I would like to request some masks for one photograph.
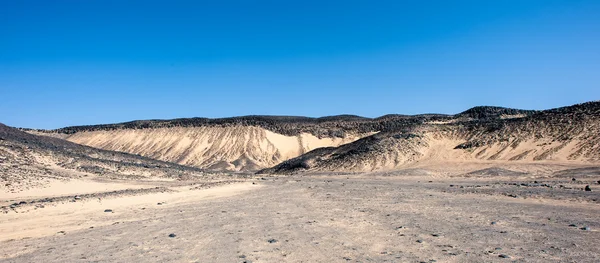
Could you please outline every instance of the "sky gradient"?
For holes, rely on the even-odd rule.
[[[342,114],[376,117],[386,114],[457,113],[479,104],[529,109],[546,109],[600,99],[600,1],[537,1],[326,1],[127,1],[31,1],[0,1],[0,122],[11,126],[48,129],[76,125],[123,122],[140,119],[166,119],[184,117],[224,117],[244,115],[297,115],[314,117]]]

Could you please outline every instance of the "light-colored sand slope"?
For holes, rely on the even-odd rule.
[[[587,103],[558,109],[539,112],[526,117],[509,119],[472,121],[451,124],[415,125],[402,130],[383,132],[337,147],[332,147],[313,151],[260,172],[265,173],[291,173],[311,171],[329,171],[360,172],[382,170],[387,170],[416,165],[423,163],[428,164],[440,162],[490,161],[502,164],[508,162],[537,162],[544,161],[583,164],[600,164],[600,103]]]
[[[241,125],[225,127],[214,126],[196,127],[183,127],[140,129],[125,129],[101,131],[79,132],[65,138],[73,142],[102,149],[126,152],[166,161],[203,168],[207,168],[215,170],[256,170],[262,168],[269,167],[319,147],[336,146],[353,141],[359,138],[371,134],[350,134],[343,138],[318,138],[311,134],[305,133],[295,136],[286,136],[258,127]]]
[[[96,178],[108,180],[115,179],[138,180],[186,180],[192,178],[201,177],[207,179],[211,176],[220,176],[216,174],[206,174],[201,169],[156,160],[136,155],[110,151],[84,146],[56,138],[34,135],[0,124],[0,192],[17,194],[23,191],[29,191],[33,196],[38,189],[50,184],[62,185],[72,179],[91,178]],[[67,183],[64,187],[69,187]]]

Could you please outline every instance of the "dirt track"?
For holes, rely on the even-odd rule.
[[[600,185],[595,184],[592,192],[570,189],[543,188],[547,191],[561,191],[561,195],[510,196],[513,191],[525,189],[506,183],[526,181],[508,180],[495,184],[496,180],[466,178],[456,179],[432,179],[428,177],[379,177],[313,176],[272,178],[255,181],[256,185],[244,183],[242,187],[231,186],[206,190],[194,190],[178,193],[150,194],[140,202],[121,202],[117,199],[111,203],[98,204],[90,201],[82,204],[86,208],[62,216],[82,219],[69,221],[58,228],[41,225],[37,227],[52,234],[40,237],[2,241],[0,251],[1,262],[270,262],[561,262],[600,262],[600,248],[597,242],[600,238],[600,206],[593,200],[599,200]],[[59,217],[70,203],[46,208],[43,213]],[[482,192],[474,191],[472,185],[498,185]],[[16,213],[0,214],[0,219],[15,219]],[[36,210],[19,215],[26,218],[42,212]],[[114,209],[114,213],[104,213],[109,208]],[[157,205],[156,200],[163,200],[163,205]]]

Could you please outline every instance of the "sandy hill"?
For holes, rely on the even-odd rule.
[[[26,190],[57,181],[67,181],[74,178],[93,177],[97,176],[108,179],[167,178],[172,179],[181,177],[200,176],[204,174],[200,169],[156,160],[132,154],[108,151],[80,145],[60,139],[51,137],[34,135],[0,124],[0,190],[7,192]]]
[[[515,161],[530,162],[548,160],[566,162],[600,163],[600,102],[590,102],[572,106],[538,112],[525,112],[502,108],[478,107],[456,115],[449,121],[440,121],[409,125],[400,130],[382,132],[338,147],[321,148],[284,162],[271,168],[260,171],[262,173],[292,173],[302,171],[368,171],[390,169],[422,163],[473,161],[481,160],[490,161]]]
[[[30,131],[62,138],[76,143],[108,150],[138,154],[150,158],[213,170],[252,171],[273,167],[263,172],[284,172],[310,170],[343,171],[367,171],[394,168],[425,160],[544,160],[548,159],[565,160],[594,161],[594,154],[588,151],[590,146],[578,145],[590,129],[596,129],[598,101],[564,108],[544,111],[535,111],[486,106],[475,107],[454,115],[435,114],[405,115],[391,114],[376,118],[368,118],[351,115],[344,115],[315,118],[288,116],[249,116],[215,119],[199,118],[135,121],[125,123],[68,127],[51,131]],[[560,132],[578,132],[567,140]]]
[[[319,118],[273,116],[252,116],[218,119],[195,118],[187,119],[139,121],[117,124],[69,127],[43,133],[58,137],[77,143],[108,150],[126,152],[166,161],[214,170],[244,171],[257,170],[275,165],[281,162],[321,147],[338,146],[375,133],[379,130],[370,119],[352,115],[342,115]]]

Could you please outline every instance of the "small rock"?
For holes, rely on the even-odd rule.
[[[79,196],[75,196],[74,198],[75,200],[79,200],[82,198]]]
[[[158,203],[156,204],[158,205],[162,205],[164,203],[160,202]]]
[[[589,185],[586,185],[585,190],[586,191],[592,191]]]
[[[270,239],[266,242],[271,243],[275,243],[278,241],[275,239]]]
[[[500,254],[499,257],[502,258],[509,258],[511,257],[505,254]]]
[[[494,221],[490,223],[492,224],[490,225],[494,225],[498,224]]]
[[[114,211],[111,209],[105,209],[104,212],[111,213]]]
[[[423,243],[423,240],[416,240],[417,243]]]
[[[586,231],[590,231],[591,230],[590,227],[586,227],[588,226],[580,228],[582,230]]]
[[[176,236],[176,234],[172,233],[167,236],[171,238],[177,237]]]
[[[577,227],[577,225],[575,224],[569,224],[569,227]]]
[[[576,181],[576,178],[572,178],[572,181]]]

